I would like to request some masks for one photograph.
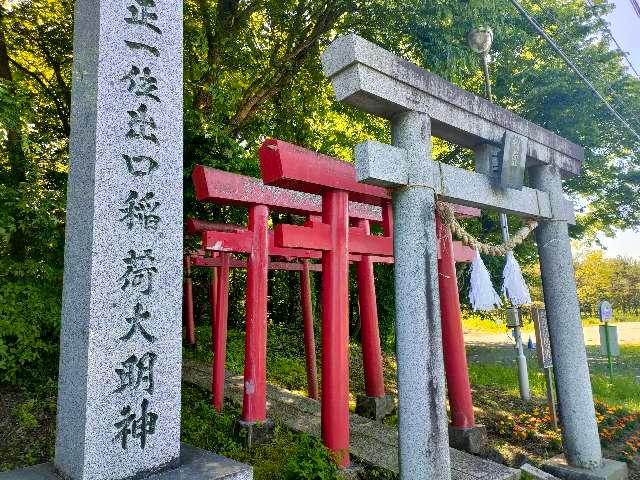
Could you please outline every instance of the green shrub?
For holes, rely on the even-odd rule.
[[[335,465],[331,460],[330,454],[318,438],[305,435],[299,437],[298,448],[294,455],[290,457],[286,467],[285,480],[332,480],[337,478],[337,469]]]
[[[61,281],[48,269],[25,262],[21,265],[6,265],[10,262],[1,262],[0,267],[0,382],[13,384],[28,382],[38,377],[54,375],[58,364],[59,337],[61,306]]]

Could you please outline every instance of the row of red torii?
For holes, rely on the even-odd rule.
[[[310,279],[310,271],[322,271],[321,297],[322,309],[322,364],[321,419],[323,443],[335,454],[339,466],[349,465],[348,284],[349,262],[355,263],[361,324],[362,349],[366,396],[358,398],[358,406],[380,420],[389,407],[385,392],[373,270],[373,263],[393,263],[391,196],[385,188],[357,183],[354,165],[278,140],[266,140],[258,151],[263,180],[201,166],[195,168],[192,176],[197,200],[249,208],[249,218],[247,227],[192,219],[187,222],[187,233],[202,237],[202,250],[185,255],[184,316],[187,344],[195,344],[191,266],[212,268],[210,288],[212,337],[213,341],[212,402],[217,411],[223,407],[228,305],[229,268],[247,268],[246,307],[246,334],[242,423],[248,427],[268,425],[266,406],[267,288],[269,269],[299,271],[309,397],[318,399],[318,391]],[[436,214],[439,245],[438,263],[444,361],[451,415],[451,430],[484,432],[475,422],[460,313],[455,262],[470,262],[476,252],[452,240],[450,229],[442,224]],[[280,211],[305,217],[304,225],[277,224],[272,231],[268,225],[270,211]],[[455,205],[456,214],[461,217],[479,216],[479,209]],[[472,450],[478,447],[464,440],[469,435],[451,438],[457,447]],[[371,234],[371,223],[381,225],[382,235]],[[234,259],[232,253],[247,254],[247,260]],[[270,257],[283,258],[287,261],[270,261]],[[320,265],[309,260],[321,260]]]

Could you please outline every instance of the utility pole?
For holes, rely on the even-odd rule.
[[[485,93],[485,97],[493,104],[493,98],[488,65],[489,55],[493,39],[493,33],[490,27],[478,27],[469,32],[467,38],[469,46],[472,50],[480,55],[483,69]],[[526,358],[524,354],[521,335],[521,327],[518,325],[513,328],[513,332],[516,344],[516,354],[520,395],[523,400],[529,400],[531,397],[530,393]],[[509,241],[508,219],[505,213],[500,213],[499,217],[503,242]]]

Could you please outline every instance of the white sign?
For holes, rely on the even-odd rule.
[[[607,300],[603,301],[599,304],[599,317],[601,321],[606,323],[607,322],[612,319],[613,315],[613,310],[611,305]]]

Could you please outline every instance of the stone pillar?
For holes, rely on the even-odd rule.
[[[447,480],[451,478],[447,423],[437,271],[437,247],[435,223],[435,201],[433,189],[423,186],[431,184],[432,178],[425,161],[431,158],[431,137],[430,120],[427,115],[415,112],[396,114],[392,121],[393,145],[407,151],[409,186],[393,191],[394,228],[396,340],[399,409],[399,464],[401,479],[414,479]]]
[[[578,300],[577,295],[567,223],[563,221],[552,221],[541,221],[535,231],[539,254],[545,304],[546,307],[558,397],[562,419],[563,443],[567,460],[571,465],[588,469],[596,468],[603,462],[596,420]],[[529,169],[530,184],[534,187],[558,198],[562,197],[562,184],[559,171],[551,166],[541,166]]]
[[[182,228],[183,224],[183,114],[182,56],[183,30],[182,0],[76,0],[74,18],[74,52],[70,151],[67,211],[55,469],[61,476],[74,480],[111,480],[138,478],[185,465],[188,471],[176,474],[196,478],[215,478],[220,469],[204,470],[204,464],[227,468],[226,475],[242,471],[251,478],[251,469],[180,444]],[[11,478],[56,478],[53,465],[35,466],[36,477],[23,470]]]

